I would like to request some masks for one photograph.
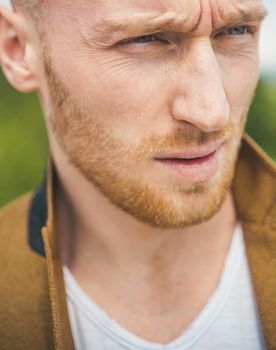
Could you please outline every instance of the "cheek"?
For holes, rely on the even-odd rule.
[[[138,144],[148,131],[152,129],[156,118],[165,109],[167,98],[167,88],[165,84],[162,84],[160,77],[152,71],[145,72],[138,68],[131,70],[126,73],[118,68],[105,68],[105,64],[99,65],[87,65],[83,63],[62,73],[66,78],[66,85],[70,90],[70,94],[78,104],[82,106],[93,121],[100,123],[108,128],[109,133],[127,143]],[[78,76],[78,80],[75,84],[75,76]]]
[[[257,51],[248,55],[240,55],[235,57],[231,59],[227,58],[222,58],[219,60],[224,88],[229,102],[231,113],[235,115],[240,117],[248,108],[252,100],[257,84],[259,77],[259,59]]]

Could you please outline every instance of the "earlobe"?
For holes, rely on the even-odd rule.
[[[30,92],[37,89],[37,81],[35,69],[35,65],[32,64],[35,53],[30,39],[26,22],[22,15],[13,11],[7,10],[9,9],[0,8],[0,62],[5,75],[10,84],[18,90],[25,93]]]

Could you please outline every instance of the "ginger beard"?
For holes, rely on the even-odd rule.
[[[196,128],[175,129],[170,135],[154,135],[154,130],[138,144],[132,144],[125,142],[124,138],[111,128],[105,117],[101,118],[96,117],[97,111],[89,111],[75,101],[71,93],[54,70],[50,60],[46,60],[45,68],[51,104],[50,125],[56,140],[72,165],[113,204],[137,219],[154,227],[166,229],[171,228],[181,228],[201,223],[211,218],[220,208],[230,190],[247,111],[239,118],[235,125],[232,121],[224,130],[216,132],[206,133]],[[173,178],[169,179],[168,174],[164,177],[154,163],[152,155],[157,152],[169,152],[175,149],[182,149],[192,144],[205,144],[212,140],[222,141],[226,140],[221,149],[219,160],[219,171],[211,178],[205,182],[187,184]]]

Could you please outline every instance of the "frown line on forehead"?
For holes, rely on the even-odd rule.
[[[103,37],[118,33],[136,34],[143,33],[153,33],[162,31],[167,32],[172,32],[185,33],[193,31],[197,25],[200,17],[192,13],[190,9],[186,11],[178,12],[173,11],[168,8],[165,12],[152,12],[146,11],[127,12],[127,14],[114,13],[101,16],[96,21],[93,26],[95,35],[96,34]],[[226,10],[222,11],[223,15],[218,16],[213,22],[214,30],[224,27],[234,25],[244,24],[252,22],[261,22],[265,17],[267,13],[266,9],[261,4],[253,6],[249,4]]]

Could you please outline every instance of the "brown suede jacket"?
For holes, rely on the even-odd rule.
[[[54,180],[50,170],[48,179],[34,196],[27,195],[3,209],[0,214],[0,350],[73,350],[74,346],[67,309],[61,261],[58,252],[57,239],[54,229],[54,222],[52,202],[52,197],[54,190]],[[256,298],[266,344],[267,350],[276,350],[276,166],[249,137],[245,136],[243,142],[233,184],[233,190],[238,214],[243,226],[248,259],[251,271]]]

